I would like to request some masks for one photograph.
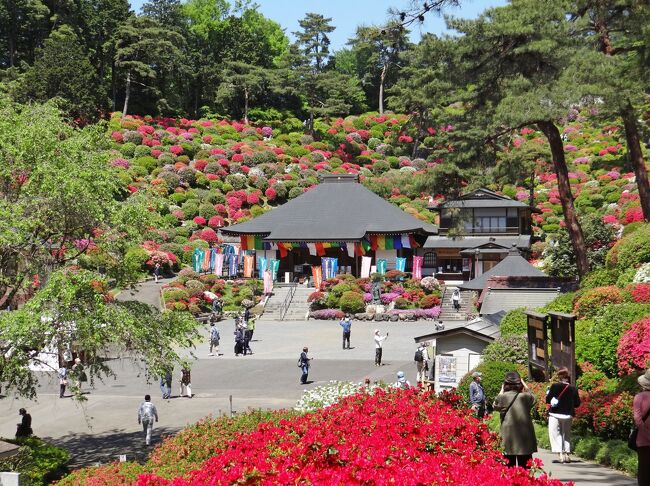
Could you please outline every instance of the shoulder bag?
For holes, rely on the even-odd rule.
[[[637,445],[638,427],[634,426],[632,429],[628,439],[628,447],[631,449],[636,451],[638,449]],[[646,412],[642,419],[643,424],[646,420],[647,420],[650,415],[650,408]]]
[[[508,406],[504,411],[500,412],[500,418],[502,424],[504,420],[508,411],[509,411],[512,406],[517,398],[520,392],[517,392],[512,400]]]

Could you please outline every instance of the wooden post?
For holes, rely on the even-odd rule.
[[[528,321],[527,335],[528,339],[528,362],[529,380],[537,382],[544,382],[549,380],[548,359],[547,329],[548,315],[529,311],[525,311]]]
[[[575,324],[576,316],[572,314],[567,314],[556,312],[549,312],[550,317],[551,337],[551,360],[553,371],[565,366],[569,371],[572,382],[575,383],[576,375],[575,342]]]

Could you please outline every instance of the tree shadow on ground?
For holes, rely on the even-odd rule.
[[[159,427],[154,426],[152,438],[150,447],[145,445],[143,432],[141,430],[136,432],[127,432],[123,429],[114,429],[106,433],[99,434],[87,433],[66,435],[56,439],[46,438],[49,442],[69,450],[71,456],[69,464],[69,468],[75,468],[95,465],[99,463],[104,464],[118,461],[120,455],[126,455],[127,460],[142,463],[146,461],[149,455],[158,444],[162,442],[164,437],[177,433],[181,428]]]

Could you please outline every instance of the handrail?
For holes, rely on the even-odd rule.
[[[289,291],[286,296],[284,301],[280,308],[280,320],[283,320],[285,316],[288,311],[289,306],[295,294],[297,284],[294,283],[294,284],[289,287]]]

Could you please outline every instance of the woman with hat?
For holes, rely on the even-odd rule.
[[[562,367],[556,372],[557,382],[552,384],[548,390],[546,397],[546,403],[550,404],[549,421],[548,425],[551,448],[552,452],[559,454],[559,462],[564,463],[570,463],[570,443],[572,419],[575,414],[575,409],[580,406],[580,400],[577,388],[570,383],[570,376],[569,371],[566,367]]]
[[[395,388],[404,389],[409,389],[411,386],[406,377],[405,373],[402,371],[398,371],[397,374],[397,380],[394,385]]]
[[[635,395],[633,402],[633,410],[634,422],[638,429],[637,440],[636,440],[638,459],[638,465],[637,478],[639,486],[650,486],[650,382],[650,369],[647,369],[643,375],[638,378],[638,382],[642,389],[639,393]]]
[[[495,398],[493,406],[495,411],[500,412],[501,419],[500,434],[503,442],[504,452],[509,467],[519,466],[527,468],[528,461],[532,458],[532,454],[537,451],[536,437],[530,412],[535,405],[536,399],[522,380],[518,372],[509,372],[505,376],[499,395]]]

